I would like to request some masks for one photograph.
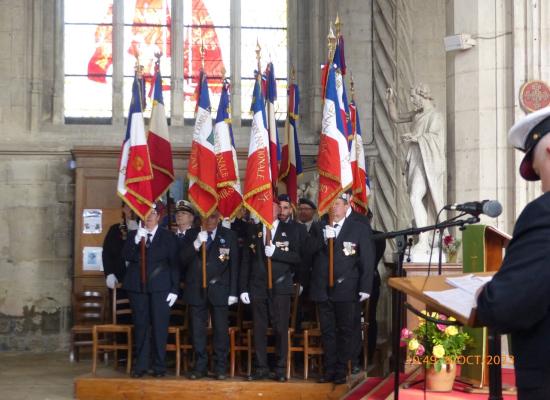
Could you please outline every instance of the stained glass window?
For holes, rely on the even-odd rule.
[[[275,76],[277,80],[277,101],[275,105],[277,121],[285,120],[287,107],[287,95],[286,97],[288,60],[287,49],[287,1],[256,0],[241,0],[241,74],[242,78],[241,99],[242,119],[251,119],[250,108],[254,83],[254,71],[257,70],[256,44],[260,43],[261,51],[262,74],[268,62],[272,62],[274,66]]]

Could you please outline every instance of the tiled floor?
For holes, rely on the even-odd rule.
[[[25,353],[0,353],[0,399],[5,400],[62,400],[73,399],[73,381],[75,377],[91,371],[91,360],[83,360],[79,363],[70,363],[68,352],[62,353],[47,353],[43,354]]]

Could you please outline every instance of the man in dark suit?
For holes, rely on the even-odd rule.
[[[126,265],[122,255],[122,251],[129,231],[137,229],[137,224],[133,217],[134,215],[129,206],[122,202],[122,222],[114,224],[110,227],[104,239],[103,245],[102,258],[104,270],[104,274],[106,279],[106,285],[109,289],[113,289],[118,283],[123,281],[126,271]]]
[[[164,376],[166,369],[165,365],[166,345],[170,312],[170,307],[176,302],[179,285],[179,271],[176,258],[176,243],[173,233],[160,228],[158,224],[162,213],[162,203],[159,202],[146,218],[145,226],[129,234],[123,250],[124,259],[129,262],[123,285],[128,294],[132,311],[136,352],[135,365],[131,376],[137,378],[144,376],[149,367],[151,349],[153,356],[152,362],[153,376],[158,377]],[[140,242],[145,239],[146,252],[146,281],[144,285],[141,280],[141,259]]]
[[[550,133],[550,106],[529,115],[515,124],[509,132],[509,140],[513,146],[526,153],[520,167],[520,173],[523,178],[529,181],[541,180],[543,194],[527,205],[516,221],[512,239],[509,244],[501,267],[490,282],[478,291],[476,321],[493,329],[502,334],[511,333],[515,367],[516,381],[519,400],[537,400],[550,399],[550,346],[549,342],[550,322]]]
[[[238,303],[238,251],[236,234],[220,224],[220,214],[216,211],[204,221],[202,230],[196,232],[195,238],[188,248],[186,262],[188,266],[185,276],[184,301],[190,305],[191,317],[192,341],[195,354],[195,363],[194,370],[189,374],[189,378],[194,380],[206,377],[208,360],[207,353],[207,338],[208,316],[210,310],[213,330],[213,349],[215,378],[219,380],[226,380],[227,360],[229,349],[228,326],[228,306]],[[206,246],[206,277],[207,289],[203,290],[202,257],[202,248],[204,242]]]
[[[186,200],[180,200],[176,203],[175,216],[176,226],[174,234],[175,234],[178,250],[178,261],[180,272],[180,281],[185,282],[185,274],[187,266],[183,259],[186,247],[190,246],[195,239],[198,231],[193,226],[195,216],[195,212],[190,202]]]
[[[269,368],[267,358],[267,340],[268,316],[271,316],[271,322],[275,337],[276,357],[275,380],[282,382],[286,381],[286,370],[288,346],[288,333],[291,296],[294,290],[293,277],[296,270],[300,265],[299,244],[299,234],[295,225],[282,223],[278,220],[279,210],[279,204],[273,203],[273,227],[271,231],[272,241],[266,244],[266,227],[262,224],[251,225],[245,242],[246,246],[243,256],[240,281],[241,301],[245,304],[252,304],[254,343],[256,366],[255,373],[247,377],[249,381],[264,379],[269,376]],[[268,290],[267,257],[271,258],[272,266],[272,291]]]
[[[332,204],[333,221],[332,225],[326,225],[323,231],[323,238],[312,271],[312,276],[310,284],[310,298],[318,304],[325,361],[325,374],[318,382],[333,382],[338,384],[345,383],[347,372],[347,364],[354,356],[354,341],[353,337],[355,322],[355,311],[357,304],[366,300],[369,296],[371,291],[374,267],[374,249],[371,230],[365,225],[346,217],[346,213],[349,208],[349,198],[348,194],[342,194]],[[332,238],[334,242],[334,288],[329,288],[329,258],[328,241]]]

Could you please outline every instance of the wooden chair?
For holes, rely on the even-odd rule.
[[[230,377],[234,377],[235,373],[236,365],[241,368],[240,355],[242,352],[246,352],[247,356],[247,375],[251,375],[252,361],[252,353],[251,351],[252,335],[251,331],[252,321],[247,321],[243,320],[244,308],[246,307],[239,301],[237,305],[236,317],[236,321],[235,325],[229,327],[230,347]]]
[[[183,346],[182,345],[182,339],[185,339],[184,335],[187,335],[189,330],[188,317],[188,307],[181,298],[178,298],[171,309],[170,314],[170,324],[168,328],[168,341],[166,347],[166,351],[175,352],[176,356],[176,376],[180,376],[181,366],[181,352],[184,351],[184,371],[187,371],[187,361],[186,352],[192,347],[189,343],[184,341]],[[173,335],[173,341],[169,338]]]
[[[118,350],[125,350],[127,353],[127,364],[126,369],[128,374],[130,373],[132,364],[132,334],[133,326],[129,324],[120,323],[120,319],[125,317],[128,318],[132,313],[128,298],[121,298],[117,297],[117,289],[122,286],[119,284],[112,290],[112,317],[113,319],[111,324],[94,325],[93,330],[93,354],[92,373],[95,374],[97,365],[97,356],[99,351],[113,351],[114,355],[115,369],[118,365]],[[117,334],[121,334],[125,335],[126,343],[117,343]],[[104,340],[110,337],[110,340]]]
[[[70,333],[70,360],[79,362],[79,347],[88,347],[92,348],[93,344],[92,336],[94,324],[100,324],[105,322],[105,294],[98,291],[92,291],[86,290],[79,293],[73,293],[72,297],[73,317],[74,323]]]

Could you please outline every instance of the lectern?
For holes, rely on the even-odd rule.
[[[497,272],[500,267],[504,256],[504,250],[512,237],[505,233],[493,227],[484,225],[471,225],[466,228],[463,233],[463,273]],[[480,389],[489,385],[489,370],[487,366],[484,362],[468,364],[462,366],[460,379],[470,384],[473,389]],[[465,356],[481,356],[481,360],[488,360],[488,333],[487,328],[477,328],[465,327],[465,331],[473,338],[474,344],[465,352]]]

